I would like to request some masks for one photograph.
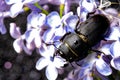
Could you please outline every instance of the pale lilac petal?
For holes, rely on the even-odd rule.
[[[78,79],[80,80],[86,76],[86,75],[90,73],[90,69],[86,68],[84,69],[80,69],[78,76]]]
[[[42,49],[40,49],[40,52],[41,56],[45,57],[46,58],[50,59],[50,57],[53,57],[55,51],[55,47],[52,45],[50,46],[42,45]]]
[[[79,3],[83,5],[81,6],[84,7],[88,12],[92,12],[95,8],[94,2],[87,2],[87,0],[82,0],[82,3]],[[86,7],[86,5],[87,5],[87,6]]]
[[[112,72],[112,71],[109,65],[103,61],[104,60],[100,58],[100,59],[96,61],[96,68],[99,73],[105,76],[107,76],[111,74]]]
[[[46,22],[46,15],[42,13],[41,12],[38,16],[38,24],[39,26],[43,26]]]
[[[46,69],[46,76],[48,79],[49,80],[56,80],[56,79],[58,75],[57,69],[55,68],[56,67],[51,64],[50,63]]]
[[[73,12],[69,12],[63,16],[62,17],[61,22],[64,22],[65,24],[65,20],[69,17],[73,15]]]
[[[26,43],[26,46],[28,50],[34,50],[35,49],[35,45],[33,40],[31,43]]]
[[[111,27],[111,32],[109,36],[110,37],[108,37],[104,39],[111,40],[118,40],[120,36],[120,34],[119,27]]]
[[[19,53],[24,49],[22,49],[23,45],[23,40],[20,38],[16,39],[13,43],[13,47],[16,52]]]
[[[111,51],[112,56],[116,57],[120,56],[120,42],[118,41],[117,41],[113,43],[110,48],[110,53]]]
[[[54,11],[55,12],[51,12],[47,17],[47,23],[51,28],[55,28],[59,26],[61,21],[60,18],[59,14],[58,13]]]
[[[11,15],[9,16],[14,17],[15,17],[24,10],[22,10],[23,4],[24,3],[18,2],[20,3],[13,4],[10,9]]]
[[[66,32],[65,27],[60,26],[60,27],[55,29],[55,37],[54,35],[53,41],[55,41],[60,40],[60,39]]]
[[[28,3],[32,4],[38,2],[40,0],[24,0],[23,4],[24,2],[24,4]]]
[[[81,80],[93,80],[92,73],[88,74]]]
[[[76,26],[77,23],[79,19],[78,20],[78,16],[74,15],[73,15],[69,17],[65,20],[67,26],[70,26],[68,27],[72,30],[70,31],[75,30]]]
[[[23,43],[23,49],[27,55],[32,55],[32,50],[28,49]]]
[[[7,31],[4,24],[1,22],[0,23],[0,32],[1,34],[5,34]]]
[[[17,24],[13,23],[10,23],[10,35],[15,39],[19,38],[21,35],[20,28],[15,25]]]
[[[32,12],[28,15],[27,20],[28,24],[29,24],[33,27],[38,27],[38,17],[39,19],[38,15],[39,16],[38,12],[32,11],[34,12]]]
[[[30,30],[29,30],[25,32],[25,38],[27,42],[27,43],[31,43],[34,39],[36,34],[36,30],[34,29]]]
[[[118,12],[117,9],[113,8],[108,8],[104,10],[106,11],[105,12],[109,14],[117,17],[118,16]]]
[[[107,44],[103,46],[100,48],[100,51],[104,52],[106,55],[110,55],[111,54],[110,49],[110,44]]]
[[[11,4],[22,2],[22,0],[5,0],[6,4],[10,5]]]
[[[43,39],[45,43],[49,43],[54,41],[53,40],[55,33],[55,29],[49,29],[46,31],[45,32],[42,37],[42,39]]]
[[[53,62],[56,68],[62,68],[60,67],[64,66],[64,64],[66,64],[65,60],[62,58],[58,56],[54,58],[54,62]]]
[[[36,66],[35,66],[37,70],[41,70],[47,66],[49,62],[46,58],[43,57],[41,58],[37,61]]]
[[[40,42],[42,42],[41,37],[39,31],[35,33],[37,33],[35,36],[34,42],[36,47],[39,48],[40,48],[40,47],[42,43]]]
[[[119,57],[112,59],[111,62],[112,67],[115,68],[115,69],[120,71],[120,57]]]

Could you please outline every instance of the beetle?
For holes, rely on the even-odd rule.
[[[74,33],[70,32],[66,33],[61,39],[62,44],[59,46],[57,51],[61,57],[65,59],[70,62],[71,62],[83,59],[84,58],[89,54],[89,52],[88,54],[89,50],[93,50],[91,48],[96,45],[103,39],[104,39],[104,35],[105,35],[110,25],[110,22],[107,17],[101,14],[96,14],[90,17],[84,22],[81,23],[77,25],[74,31],[75,31]]]

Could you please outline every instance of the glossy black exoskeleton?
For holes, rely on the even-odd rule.
[[[88,51],[94,46],[100,42],[104,37],[104,36],[110,25],[110,23],[107,17],[103,15],[99,14],[97,14],[89,18],[84,22],[81,23],[76,26],[75,33],[70,32],[65,34],[63,38],[61,39],[62,43],[59,47],[58,50],[59,53],[61,57],[62,57],[68,61],[71,62],[78,60],[80,60],[84,58],[88,55]]]

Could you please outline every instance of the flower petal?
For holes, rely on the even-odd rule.
[[[28,3],[32,4],[38,2],[40,0],[24,0],[23,4],[24,2],[24,4]]]
[[[34,29],[32,29],[25,32],[25,40],[28,42],[26,43],[31,43],[34,39],[36,34],[36,30]]]
[[[5,0],[6,4],[10,5],[11,4],[22,2],[22,0]]]
[[[78,16],[74,15],[73,15],[69,17],[65,20],[67,26],[69,26],[70,31],[71,31],[75,30],[76,26],[77,23],[79,19],[78,20]]]
[[[37,28],[38,26],[38,17],[39,19],[38,15],[39,16],[38,12],[34,11],[32,12],[28,15],[27,20],[28,24],[29,24],[33,27]]]
[[[48,60],[45,58],[43,57],[39,59],[36,64],[36,69],[39,70],[43,69],[44,68],[48,65]]]
[[[110,67],[107,63],[104,62],[102,58],[100,58],[100,59],[96,61],[96,68],[99,73],[105,76],[107,76],[111,74],[112,72],[112,71]]]
[[[104,39],[109,40],[118,40],[120,36],[120,34],[119,27],[111,27],[111,31],[110,35],[106,38]]]
[[[10,16],[12,17],[16,17],[19,13],[23,11],[23,9],[22,11],[23,3],[19,2],[20,3],[14,4],[12,5],[10,9],[11,15]]]
[[[61,21],[60,22],[60,17],[58,13],[54,11],[55,12],[51,12],[47,17],[47,24],[48,24],[50,28],[55,28],[59,26]]]
[[[92,75],[91,77],[92,73],[88,74],[81,80],[93,80],[93,79]]]
[[[120,57],[119,57],[112,59],[111,62],[112,67],[116,68],[115,69],[120,71]]]
[[[49,43],[53,42],[53,40],[55,33],[55,29],[47,29],[49,30],[45,31],[42,37],[42,39],[43,39],[45,43]]]
[[[114,42],[110,47],[110,51],[112,55],[112,56],[116,57],[120,56],[120,42],[118,41]]]
[[[16,52],[19,53],[22,51],[23,43],[22,39],[20,38],[16,39],[13,43],[13,46]]]
[[[51,64],[50,63],[46,69],[46,76],[48,79],[49,80],[56,80],[56,79],[58,75],[57,69],[55,68],[56,67]]]
[[[20,28],[15,25],[17,24],[13,23],[10,23],[10,35],[15,39],[19,38],[21,35]]]
[[[39,33],[39,30],[35,36],[34,42],[36,47],[39,48],[40,48],[40,47],[42,43],[40,42],[42,42],[41,37]]]
[[[1,34],[5,34],[7,31],[3,22],[3,19],[2,20],[0,19],[0,32]],[[2,21],[2,22],[1,22]]]
[[[87,2],[87,0],[84,0],[80,1],[80,6],[81,4],[83,8],[84,7],[88,12],[92,12],[95,8],[95,4],[94,6],[93,2]],[[86,5],[87,5],[87,6],[86,7]]]
[[[54,62],[53,62],[55,66],[55,67],[60,68],[63,66],[65,65],[63,64],[66,64],[65,60],[62,58],[58,56],[54,58]]]

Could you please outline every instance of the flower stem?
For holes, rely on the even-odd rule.
[[[60,17],[64,16],[63,15],[63,13],[65,5],[64,4],[60,4]]]
[[[34,5],[41,10],[43,11],[41,12],[47,15],[49,14],[48,11],[47,11],[41,7],[38,3],[35,3]]]

